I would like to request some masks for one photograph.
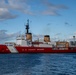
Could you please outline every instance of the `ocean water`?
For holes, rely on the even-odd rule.
[[[0,75],[76,75],[76,54],[74,53],[69,53],[71,54],[67,53],[69,54],[0,54]]]

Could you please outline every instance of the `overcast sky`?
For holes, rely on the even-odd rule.
[[[41,35],[45,34],[49,34],[51,38],[55,38],[59,37],[61,39],[71,38],[71,36],[76,35],[76,0],[0,0],[0,40],[4,40],[5,38],[5,40],[9,39],[7,40],[14,38],[12,37],[16,37],[17,34],[22,33],[22,34],[25,33],[25,26],[23,26],[27,23],[27,19],[31,20],[30,21],[30,32],[32,32],[34,34]]]

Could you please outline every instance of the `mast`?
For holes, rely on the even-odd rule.
[[[26,26],[25,30],[26,28],[26,33],[25,34],[29,33],[29,20],[28,18],[27,23],[25,26]]]
[[[73,39],[75,43],[75,36],[73,36]]]

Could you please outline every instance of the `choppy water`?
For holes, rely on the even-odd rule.
[[[0,75],[76,75],[76,54],[72,53],[74,54],[0,54]]]

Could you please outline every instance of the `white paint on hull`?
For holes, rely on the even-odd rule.
[[[18,52],[14,46],[7,46],[11,53],[18,53]]]

